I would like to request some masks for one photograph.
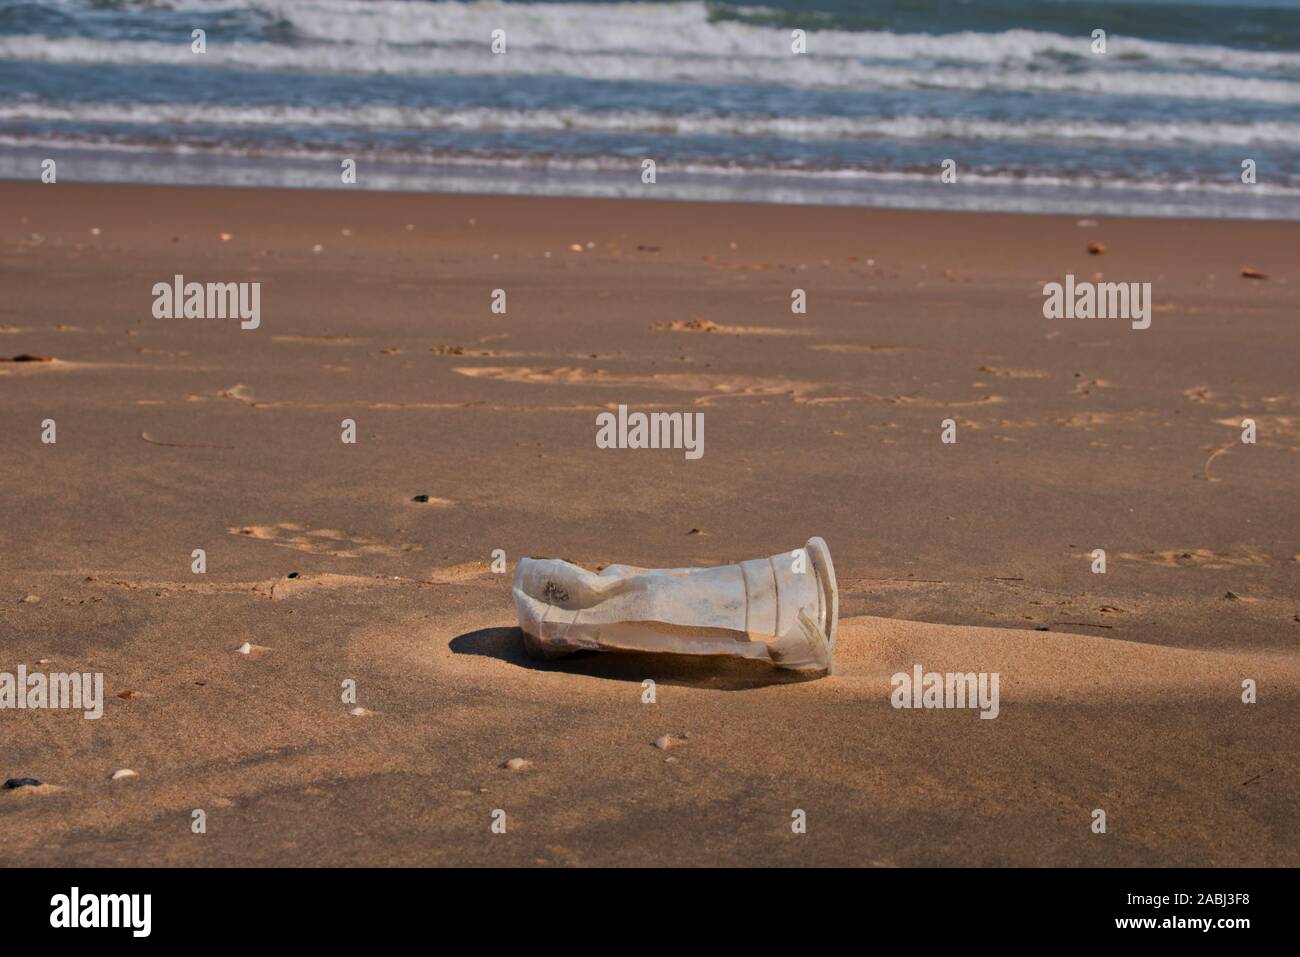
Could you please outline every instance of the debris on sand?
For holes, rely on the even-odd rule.
[[[838,591],[827,545],[815,536],[802,548],[766,558],[711,567],[653,569],[627,565],[608,565],[599,574],[561,559],[519,558],[511,590],[528,654],[547,659],[587,650],[635,651],[766,660],[776,668],[805,672],[808,677],[830,673],[838,619]],[[604,634],[617,632],[617,640],[610,642]]]
[[[29,604],[35,604],[40,602],[40,596],[33,594],[26,594],[20,601],[20,603]]]
[[[0,357],[0,362],[28,363],[26,362],[43,363],[55,361],[53,357],[27,353],[23,353],[10,357]]]
[[[1269,278],[1268,275],[1257,269],[1250,267],[1242,267],[1240,275],[1244,278],[1259,280],[1265,280]]]
[[[699,318],[695,318],[687,320],[672,320],[666,323],[659,324],[654,328],[670,331],[678,331],[712,333],[725,331],[723,327],[711,320]]]
[[[526,759],[517,757],[507,760],[502,767],[514,772],[520,772],[528,770],[532,768],[532,762]]]
[[[114,772],[111,777],[111,780],[115,781],[135,778],[139,776],[137,772],[128,768],[123,768]]]
[[[25,787],[40,787],[42,783],[40,780],[30,777],[9,778],[3,783],[3,788],[7,790],[14,790]]]
[[[656,739],[653,743],[654,747],[665,751],[671,748],[679,746],[687,743],[688,735],[668,735],[666,734]]]
[[[357,706],[349,710],[349,714],[353,716],[369,716],[374,714],[374,712],[364,707]]]
[[[252,652],[252,647],[251,643],[246,641],[237,649],[237,652],[244,655],[250,655]]]
[[[1088,244],[1087,250],[1090,255],[1100,255],[1105,253],[1106,246],[1099,242],[1094,241]]]

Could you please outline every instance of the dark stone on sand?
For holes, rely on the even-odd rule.
[[[42,782],[37,779],[28,777],[21,778],[11,778],[5,781],[3,787],[8,790],[12,790],[30,786],[40,786]]]
[[[300,573],[295,571],[296,572],[290,572],[287,576],[288,579],[296,579],[300,577]]]
[[[425,503],[429,502],[430,498],[429,494],[418,494],[413,497],[412,501],[419,503]]]

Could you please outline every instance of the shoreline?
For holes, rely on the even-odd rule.
[[[1009,217],[1017,219],[1092,220],[1098,222],[1170,224],[1183,223],[1206,225],[1275,225],[1283,227],[1300,225],[1300,218],[1271,218],[1189,215],[1118,214],[1045,210],[1017,210],[970,208],[941,208],[743,200],[643,196],[621,196],[444,191],[368,188],[358,185],[321,186],[317,185],[288,186],[239,183],[220,183],[101,181],[61,181],[55,184],[42,184],[32,177],[6,177],[0,174],[0,191],[56,187],[86,190],[111,190],[198,192],[222,192],[333,196],[361,195],[370,197],[385,196],[432,201],[447,200],[494,203],[523,202],[659,205],[681,208],[733,207],[742,209],[803,210],[815,212],[874,214],[944,218]]]
[[[951,185],[919,172],[755,170],[736,172],[667,169],[657,184],[636,186],[637,170],[577,166],[554,168],[527,163],[418,163],[363,159],[357,184],[339,183],[336,157],[278,159],[82,150],[50,147],[0,153],[0,182],[19,183],[38,180],[43,158],[55,156],[65,181],[70,168],[80,185],[192,188],[247,188],[519,198],[596,199],[915,211],[994,213],[1185,220],[1300,222],[1300,193],[1263,184],[1250,186],[1216,183],[1172,188],[1145,182],[1041,182],[968,173]],[[145,176],[124,174],[144,167]]]

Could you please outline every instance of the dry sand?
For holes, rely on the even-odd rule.
[[[48,787],[0,791],[0,862],[7,864],[845,864],[1300,865],[1300,498],[1296,224],[1109,220],[1084,228],[1073,218],[473,197],[1,184],[0,189],[0,356],[46,355],[56,362],[0,362],[4,521],[0,529],[0,669],[103,671],[108,701],[101,721],[59,711],[0,711],[0,776],[40,778]],[[840,577],[843,616],[835,677],[794,683],[765,668],[599,655],[538,666],[523,653],[505,576],[488,571],[491,550],[653,566],[742,560],[800,544],[812,533],[828,539]],[[1117,320],[1045,321],[1041,287],[1067,274],[1153,283],[1154,325],[1140,332]],[[706,455],[595,449],[595,412],[617,405],[706,412]],[[233,321],[152,319],[152,285],[178,273],[193,281],[261,281],[262,328],[243,332]],[[1001,716],[890,708],[890,674],[923,668],[1001,673]],[[1258,444],[1238,441],[1241,417],[1257,419]],[[1089,552],[1107,548],[1108,573],[1091,574]],[[192,548],[207,549],[208,574],[190,573]],[[1240,702],[1242,678],[1258,681],[1259,704]],[[808,315],[790,314],[793,288],[807,290]],[[341,419],[357,420],[358,444],[340,443]],[[494,288],[508,290],[508,315],[490,313]],[[958,443],[939,443],[945,417],[958,421]],[[43,419],[57,420],[57,445],[40,444]],[[193,808],[207,811],[207,834],[191,834]],[[642,704],[642,679],[657,680],[657,704]],[[1106,810],[1108,833],[1091,833],[1092,809]],[[364,714],[339,699],[350,677]],[[493,809],[507,811],[507,834],[491,833]],[[807,812],[808,833],[791,833],[793,809]]]

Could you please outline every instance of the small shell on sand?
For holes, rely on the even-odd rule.
[[[506,761],[503,767],[514,772],[521,772],[532,768],[532,762],[522,758],[516,757]]]
[[[237,649],[237,652],[244,655],[250,655],[252,651],[252,644],[246,641]]]
[[[33,594],[26,594],[20,601],[21,603],[30,604],[40,603],[40,596]]]
[[[375,714],[371,710],[361,706],[357,706],[349,710],[349,714],[353,716],[367,716]]]
[[[132,769],[126,768],[115,771],[110,778],[115,781],[134,778],[138,777],[138,773]]]
[[[686,743],[687,735],[664,735],[654,740],[653,745],[660,750],[666,750]]]

